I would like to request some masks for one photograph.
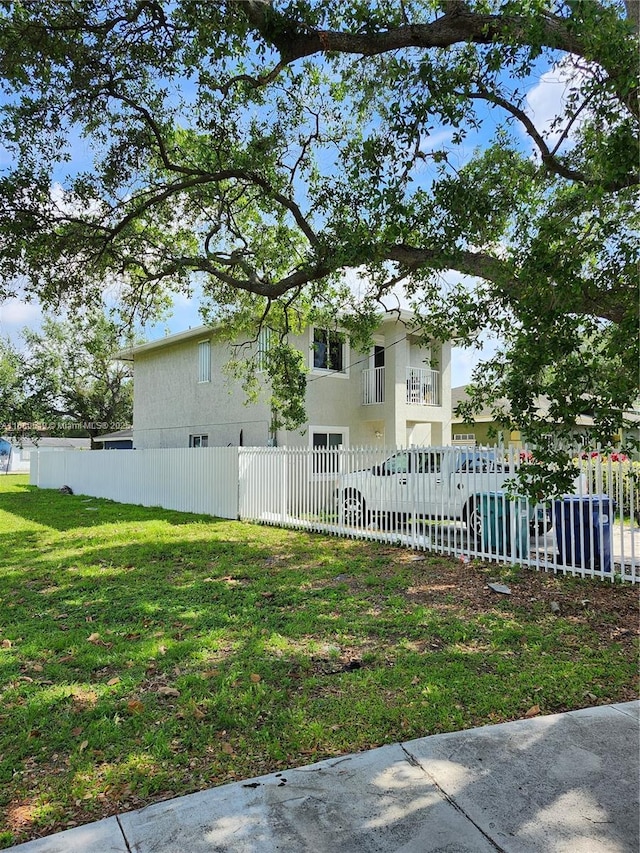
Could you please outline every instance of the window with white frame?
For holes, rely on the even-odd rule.
[[[347,429],[336,427],[319,427],[310,429],[310,441],[313,452],[313,464],[312,469],[314,474],[335,473],[338,469],[338,455],[335,451],[347,445],[348,441]]]
[[[317,370],[324,370],[343,373],[346,371],[346,343],[344,333],[320,328],[313,328],[313,368]]]
[[[203,340],[198,343],[198,383],[211,382],[211,344],[210,340]]]
[[[195,434],[189,436],[189,446],[195,448],[208,447],[208,434]]]
[[[272,341],[273,331],[267,327],[263,327],[259,330],[257,342],[257,369],[264,372],[267,368],[267,354],[272,345]]]

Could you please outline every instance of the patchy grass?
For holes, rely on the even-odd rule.
[[[33,489],[23,477],[0,476],[0,846],[6,846],[168,797],[402,739],[609,702],[637,697],[637,589],[614,584],[575,580],[412,553],[398,548],[268,528]],[[500,596],[486,588],[490,579],[510,583],[512,596]],[[560,603],[560,615],[551,612],[551,601]]]

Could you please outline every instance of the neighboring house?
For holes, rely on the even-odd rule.
[[[459,403],[468,401],[467,386],[459,386],[451,389],[452,411],[452,444],[457,445],[475,446],[498,445],[522,447],[527,438],[518,431],[511,431],[503,424],[495,420],[491,410],[487,407],[478,412],[471,423],[463,420],[454,413]],[[577,420],[575,431],[576,443],[581,444],[585,436],[585,429],[593,425],[594,421],[591,416],[580,416]],[[626,430],[615,438],[616,441],[631,439],[638,441],[638,426]],[[537,406],[540,414],[548,413],[549,407],[548,401],[543,398],[538,398]],[[640,423],[640,413],[630,412],[624,414],[628,420],[636,424]],[[507,401],[503,399],[498,401],[499,405],[506,407]]]
[[[309,422],[298,431],[271,430],[271,412],[266,388],[257,401],[247,404],[241,385],[223,370],[232,355],[232,349],[215,328],[200,327],[122,351],[117,357],[133,361],[134,373],[133,445],[138,449],[164,447],[245,445],[250,446],[377,446],[438,445],[450,443],[451,400],[450,395],[451,344],[434,342],[428,348],[420,345],[418,337],[411,333],[411,312],[390,312],[382,319],[369,353],[354,352],[345,336],[337,330],[311,327],[289,341],[308,356],[306,407]],[[252,346],[255,354],[268,345],[268,330],[264,330]]]
[[[20,440],[6,437],[0,439],[0,473],[26,473],[30,471],[31,457],[32,451],[37,450],[55,451],[75,449],[88,450],[91,443],[89,438],[75,438],[41,437],[36,440],[25,438]]]
[[[94,438],[94,444],[102,444],[104,450],[115,449],[133,449],[133,429],[123,429],[118,431],[98,436]]]

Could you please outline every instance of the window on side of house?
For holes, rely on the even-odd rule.
[[[189,446],[195,448],[204,447],[208,447],[208,434],[195,434],[189,436]]]
[[[343,333],[332,330],[315,328],[313,331],[313,368],[319,370],[324,370],[345,373],[345,337]]]
[[[338,469],[338,455],[329,451],[336,450],[341,447],[346,445],[346,436],[344,431],[329,429],[325,431],[318,429],[314,429],[311,433],[311,445],[313,450],[318,452],[313,453],[313,474],[335,473]]]
[[[267,354],[272,345],[272,339],[273,333],[271,329],[267,327],[262,327],[259,332],[257,342],[257,369],[264,372],[267,368]]]
[[[211,344],[210,340],[206,340],[198,342],[198,383],[211,382]]]

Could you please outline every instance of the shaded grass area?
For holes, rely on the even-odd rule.
[[[637,590],[622,585],[556,577],[408,552],[398,548],[126,505],[31,488],[24,477],[0,477],[0,846],[6,846],[161,799],[327,757],[445,731],[637,697]],[[498,596],[486,587],[490,579],[509,583],[512,596]],[[559,602],[559,616],[549,605]]]

